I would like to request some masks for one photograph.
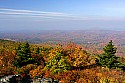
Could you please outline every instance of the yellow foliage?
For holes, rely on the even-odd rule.
[[[80,66],[84,66],[88,65],[89,61],[89,57],[86,51],[85,51],[80,48],[75,48],[74,52],[70,55],[72,57],[72,61],[71,59],[73,66],[80,67]]]

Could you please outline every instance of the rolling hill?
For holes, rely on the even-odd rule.
[[[102,50],[102,48],[105,44],[111,40],[113,40],[113,42],[118,49],[118,55],[124,56],[125,52],[125,31],[118,31],[102,30],[75,30],[67,31],[69,30],[65,31],[57,30],[56,31],[52,30],[44,30],[42,31],[28,31],[12,32],[0,32],[0,38],[3,39],[7,39],[15,41],[27,41],[34,44],[49,44],[53,45],[51,44],[65,43],[70,42],[70,41],[81,45],[89,50],[91,50],[91,52],[96,52],[96,48],[98,50]]]

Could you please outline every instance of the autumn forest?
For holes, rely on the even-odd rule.
[[[112,83],[124,83],[125,81],[125,58],[124,56],[125,54],[123,50],[121,55],[120,53],[122,52],[118,49],[123,49],[124,45],[121,47],[117,45],[122,45],[116,42],[114,37],[114,39],[107,40],[106,43],[96,43],[100,41],[95,41],[95,40],[94,37],[100,35],[93,32],[92,33],[94,34],[90,41],[89,36],[85,37],[85,33],[83,34],[86,40],[79,40],[79,42],[73,41],[77,39],[79,39],[77,33],[74,40],[70,41],[58,41],[54,39],[54,41],[45,42],[45,39],[38,42],[33,43],[34,38],[32,41],[21,41],[17,41],[20,40],[15,38],[14,40],[15,34],[12,36],[10,36],[14,38],[6,39],[7,35],[5,35],[6,37],[1,39],[0,40],[0,77],[6,76],[8,75],[12,75],[16,74],[21,75],[22,78],[26,78],[28,74],[33,80],[37,77],[46,78],[52,78],[57,80],[61,83]],[[61,35],[60,34],[60,38],[66,37]],[[38,35],[42,37],[41,33],[36,35]],[[72,37],[66,36],[70,39]],[[115,34],[115,31],[111,33]],[[53,35],[51,39],[55,37]],[[59,39],[59,36],[57,36],[57,39]],[[92,44],[94,40],[95,42],[94,44]],[[34,33],[32,36],[35,37]],[[50,36],[50,33],[47,35]],[[102,36],[102,33],[99,34]],[[74,35],[72,31],[73,37]],[[69,33],[65,33],[65,35],[67,34]],[[64,32],[60,33],[63,34],[63,33]],[[42,34],[45,35],[45,33]],[[49,37],[48,40],[50,40]],[[101,38],[96,39],[97,40]],[[120,42],[124,43],[121,41],[120,41]],[[28,37],[23,37],[26,38]],[[105,38],[107,37],[102,37]]]

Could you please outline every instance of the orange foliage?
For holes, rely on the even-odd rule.
[[[80,83],[106,83],[106,81],[109,81],[115,83],[124,83],[125,81],[125,72],[122,71],[117,69],[113,69],[113,70],[106,68],[97,66],[95,60],[95,56],[90,55],[87,51],[79,46],[78,47],[75,43],[71,43],[66,46],[58,45],[58,46],[53,48],[50,50],[40,50],[40,53],[38,54],[36,54],[34,50],[30,51],[32,52],[32,57],[35,58],[35,61],[39,61],[40,63],[39,65],[34,63],[35,64],[29,64],[20,68],[18,68],[14,67],[13,62],[14,61],[16,56],[16,50],[8,51],[1,50],[0,61],[0,76],[8,75],[11,74],[15,74],[20,73],[22,76],[23,78],[26,74],[30,74],[32,78],[34,78],[38,76],[46,78],[53,78],[61,81],[59,82],[62,83],[75,83],[73,82]],[[58,54],[60,57],[59,61],[65,61],[62,59],[66,58],[70,63],[71,69],[67,69],[67,71],[59,73],[57,73],[53,75],[51,71],[46,69],[47,61],[52,61],[50,60],[57,56]],[[32,46],[32,48],[37,48],[34,46]],[[58,68],[56,66],[54,70]],[[56,63],[59,64],[58,62]]]
[[[32,70],[29,72],[32,78],[35,78],[37,76],[41,76],[42,77],[45,72],[46,71],[42,68],[44,67],[40,65],[40,67],[39,65],[36,69]]]

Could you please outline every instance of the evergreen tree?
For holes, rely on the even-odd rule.
[[[36,52],[36,54],[39,54],[40,53],[40,49],[41,48],[37,47]]]
[[[16,51],[17,52],[17,56],[15,62],[15,66],[20,67],[21,67],[28,64],[34,63],[34,58],[32,58],[29,44],[27,41],[26,43],[22,44],[19,45]]]
[[[66,51],[62,48],[55,48],[57,49],[52,49],[48,57],[49,57],[49,61],[48,59],[46,66],[47,70],[51,71],[53,75],[54,74],[64,72],[65,72],[70,69],[70,64],[68,60],[68,55]]]
[[[104,52],[100,57],[99,55],[99,59],[97,61],[98,64],[102,66],[105,66],[109,68],[114,68],[118,67],[119,63],[117,60],[118,58],[115,54],[117,49],[118,48],[114,47],[112,40],[103,48]]]

